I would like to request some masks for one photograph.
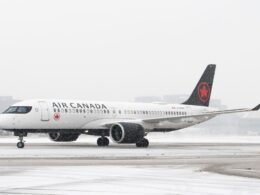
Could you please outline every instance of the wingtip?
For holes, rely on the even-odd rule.
[[[258,111],[260,108],[260,103],[259,105],[252,109],[252,111]]]

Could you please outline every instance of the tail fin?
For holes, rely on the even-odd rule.
[[[211,64],[209,65],[208,65],[202,76],[197,85],[193,91],[193,92],[187,101],[186,101],[182,104],[188,105],[207,106],[205,107],[209,106],[210,98],[213,85],[213,82],[215,73],[216,65],[212,64]]]

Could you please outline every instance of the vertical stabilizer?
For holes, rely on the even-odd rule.
[[[212,90],[214,77],[215,73],[216,65],[212,64],[211,64],[207,66],[207,67],[199,81],[192,93],[188,100],[183,103],[183,104],[190,105],[205,106],[209,106],[210,99]]]

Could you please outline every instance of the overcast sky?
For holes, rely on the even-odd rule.
[[[131,101],[137,96],[180,94],[190,94],[207,64],[213,63],[217,64],[217,68],[212,97],[219,98],[230,107],[253,106],[260,102],[260,1],[248,0],[243,1],[235,0],[204,0],[154,1],[150,0],[112,1],[64,1],[34,1],[7,1],[0,1],[0,95],[12,95],[16,98],[22,99],[41,98],[55,98],[124,101]]]

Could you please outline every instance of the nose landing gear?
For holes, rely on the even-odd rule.
[[[19,142],[17,144],[17,148],[24,148],[25,145],[23,139],[23,135],[20,134],[19,137]]]
[[[25,141],[23,139],[24,136],[27,136],[27,133],[25,132],[15,132],[14,134],[15,136],[19,136],[18,140],[20,141],[17,143],[17,148],[21,148],[19,149],[24,148],[25,144],[24,143]]]
[[[19,140],[20,140],[17,144],[17,148],[24,148],[24,144],[25,146],[23,139],[22,141],[22,137],[21,140],[19,136]]]

